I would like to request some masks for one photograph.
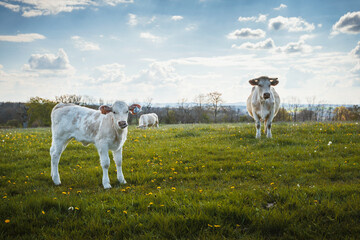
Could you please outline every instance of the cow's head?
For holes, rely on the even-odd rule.
[[[103,105],[99,108],[102,114],[113,114],[114,120],[116,124],[116,126],[122,129],[125,129],[128,125],[127,121],[128,117],[129,112],[130,113],[134,115],[141,111],[141,106],[137,104],[133,104],[129,106],[124,102],[120,101],[116,101],[112,106]]]
[[[250,84],[259,88],[259,93],[261,98],[266,99],[270,98],[271,94],[270,92],[270,88],[271,86],[275,86],[279,83],[278,78],[271,78],[264,76],[250,80],[249,81]]]

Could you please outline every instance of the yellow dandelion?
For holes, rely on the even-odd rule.
[[[229,188],[234,189],[235,189],[235,186],[232,186]]]
[[[6,218],[5,223],[10,223],[10,221],[11,220],[7,219]]]
[[[110,210],[107,210],[107,213],[110,213]]]
[[[46,212],[42,211],[42,214],[45,215],[45,213]]]
[[[270,185],[274,185],[274,182],[271,182]]]
[[[214,226],[209,224],[207,224],[209,225],[207,226],[212,228]]]
[[[75,207],[75,210],[79,210],[79,208],[77,207]]]
[[[7,197],[8,196],[4,196],[3,199],[6,199]]]
[[[63,196],[64,195],[68,194],[66,192],[62,192]]]
[[[162,188],[160,186],[156,188],[160,190]]]
[[[214,225],[215,228],[220,228],[222,226],[220,225]]]
[[[198,191],[201,193],[204,191],[201,189]]]
[[[150,202],[149,205],[153,205],[153,202]]]
[[[176,191],[176,188],[174,187],[171,188],[172,191]]]
[[[123,213],[126,214],[127,214],[127,211],[124,210]]]

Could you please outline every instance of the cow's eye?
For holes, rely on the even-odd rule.
[[[126,114],[130,113],[128,112],[130,111],[126,111]]]
[[[115,113],[117,112],[113,111],[114,114],[117,114]]]

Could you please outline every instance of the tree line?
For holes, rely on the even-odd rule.
[[[139,114],[152,113],[157,113],[160,124],[216,123],[254,122],[247,113],[245,106],[234,106],[226,105],[222,98],[222,94],[218,92],[212,92],[207,94],[198,94],[191,103],[186,99],[182,99],[174,106],[156,107],[152,102],[151,98],[145,99],[142,103],[142,112]],[[95,109],[106,103],[101,99],[97,101],[93,98],[87,96],[71,95],[64,95],[55,97],[55,101],[38,97],[34,97],[25,103],[0,103],[0,127],[49,127],[51,124],[50,116],[52,108],[58,103],[71,103]],[[358,105],[348,106],[334,106],[315,102],[315,98],[308,98],[308,104],[300,104],[300,102],[296,97],[286,100],[287,103],[282,105],[274,121],[287,121],[291,122],[316,121],[360,121],[360,108]],[[139,115],[129,115],[129,124],[137,124]]]

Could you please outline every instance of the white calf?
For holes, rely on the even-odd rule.
[[[100,111],[71,104],[57,104],[53,109],[51,115],[52,141],[52,145],[50,149],[51,161],[51,175],[55,185],[61,184],[58,170],[58,166],[61,155],[70,140],[74,139],[82,143],[86,146],[91,143],[95,144],[100,157],[100,161],[103,171],[102,183],[105,189],[111,188],[110,181],[108,175],[108,170],[110,163],[108,151],[112,150],[117,169],[117,178],[122,185],[126,183],[122,170],[122,148],[126,140],[128,130],[127,126],[128,112],[134,114],[140,110],[140,105],[134,104],[129,107],[125,102],[117,101],[111,106],[101,106]]]
[[[256,78],[249,81],[250,84],[254,86],[250,95],[247,100],[247,109],[250,116],[254,118],[256,126],[257,131],[256,138],[260,138],[261,134],[261,130],[260,132],[261,125],[260,121],[264,121],[265,129],[265,133],[269,139],[272,137],[271,130],[271,124],[273,119],[276,115],[279,109],[280,103],[280,97],[272,86],[275,86],[279,83],[278,78],[270,78],[265,76],[261,76],[263,77]]]
[[[148,127],[152,127],[156,126],[158,129],[159,125],[159,122],[157,114],[153,113],[148,113],[150,114],[145,114],[141,115],[139,120],[139,124],[138,128],[141,128],[146,129]]]

